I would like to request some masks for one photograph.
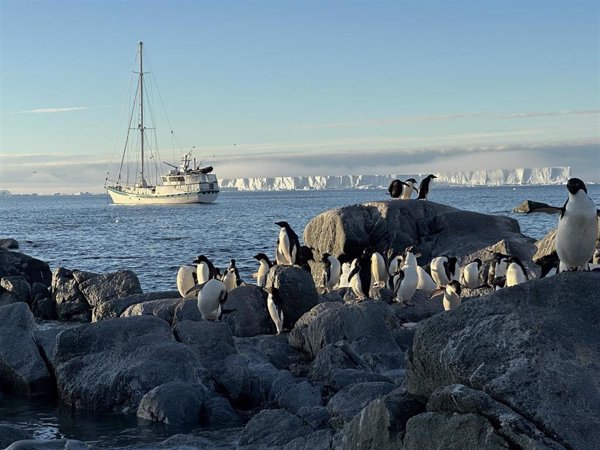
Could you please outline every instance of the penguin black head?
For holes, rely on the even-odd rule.
[[[428,176],[431,178],[435,178],[434,179],[438,177],[433,174],[432,174]]]
[[[413,182],[411,183],[415,184],[417,183],[415,179],[414,178],[410,178],[405,181],[407,182]]]
[[[236,263],[235,259],[231,259],[230,262],[230,268],[235,268]]]
[[[572,178],[568,180],[567,185],[567,189],[569,193],[575,195],[579,190],[583,190],[587,195],[587,189],[584,182],[581,180],[577,178]]]
[[[203,262],[207,263],[208,261],[207,257],[204,255],[200,255],[192,262],[198,264],[202,262]]]
[[[329,256],[331,256],[328,252],[322,254],[322,262],[324,262],[324,263],[329,261]]]
[[[290,228],[290,225],[285,221],[278,221],[280,222],[275,222],[275,224],[282,228],[286,228],[286,229]]]
[[[452,280],[448,285],[459,297],[461,294],[461,287],[459,282],[455,280]]]
[[[362,257],[366,259],[369,259],[371,256],[375,251],[376,250],[372,247],[371,246],[367,247],[363,250]]]
[[[480,258],[475,258],[472,262],[471,260],[472,264],[474,261],[477,265],[478,269],[481,268],[482,262]]]
[[[255,259],[259,261],[266,261],[269,266],[271,266],[271,263],[269,259],[266,254],[262,253],[259,253],[252,257]]]

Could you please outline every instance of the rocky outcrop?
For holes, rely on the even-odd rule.
[[[52,278],[52,274],[47,263],[19,252],[9,251],[4,251],[0,250],[0,278],[16,276],[22,276],[31,285],[35,282],[40,282],[49,288]]]
[[[177,305],[181,299],[179,298],[165,298],[161,299],[153,300],[135,304],[128,307],[121,315],[121,317],[129,317],[139,315],[153,315],[162,319],[169,323],[173,323],[174,312]]]
[[[331,423],[337,428],[341,428],[346,422],[348,422],[368,404],[375,399],[384,396],[393,390],[396,386],[390,382],[365,382],[348,385],[334,395],[329,401],[327,407],[332,417]]]
[[[195,384],[211,385],[208,372],[203,365],[199,354],[192,347],[175,341],[168,322],[153,316],[137,316],[81,325],[64,331],[58,335],[54,358],[56,377],[60,399],[66,404],[78,409],[135,413],[143,396],[154,387],[173,381],[179,381]]]
[[[283,409],[274,409],[272,410],[264,410],[260,412],[251,419],[246,426],[239,440],[239,445],[242,449],[246,446],[255,446],[258,448],[281,447],[296,438],[306,436],[314,431],[314,428],[305,422],[299,417]]]
[[[560,213],[560,208],[551,206],[547,204],[542,202],[538,202],[530,200],[526,200],[513,209],[512,212],[529,214],[530,213],[541,213],[556,214]]]
[[[15,250],[19,249],[19,242],[12,238],[0,238],[0,250]]]
[[[116,272],[104,274],[87,279],[79,283],[79,289],[90,306],[94,307],[102,303],[115,298],[120,298],[143,293],[138,279],[134,272],[127,270],[121,270]]]
[[[57,268],[52,274],[52,298],[56,306],[57,315],[59,320],[67,321],[71,320],[76,321],[89,322],[91,315],[91,309],[80,290],[78,282],[76,278],[76,271],[72,271],[64,268]]]
[[[94,308],[92,312],[92,321],[94,322],[119,317],[131,306],[156,300],[178,298],[179,296],[178,291],[162,291],[150,293],[130,295],[125,297],[112,299],[105,302],[101,303]],[[151,305],[153,309],[156,305]]]
[[[266,302],[267,296],[267,292],[258,286],[250,285],[238,287],[229,293],[228,298],[224,306],[226,310],[233,311],[222,315],[222,321],[230,326],[235,336],[249,337],[264,334],[273,334],[276,332],[275,327],[269,315]]]
[[[30,396],[43,395],[52,395],[54,391],[54,383],[43,359],[37,349],[34,338],[36,327],[34,318],[26,303],[19,302],[14,304],[0,307],[0,384],[11,393]]]
[[[372,246],[383,254],[390,248],[400,252],[410,245],[416,245],[416,251],[422,253],[420,262],[425,263],[435,256],[446,254],[461,257],[505,239],[510,240],[523,238],[516,220],[503,216],[494,216],[461,210],[429,201],[408,200],[365,203],[323,212],[310,221],[304,231],[304,243],[313,248],[316,255],[326,252],[337,256],[343,255],[346,260],[359,256],[365,247]]]
[[[25,440],[32,439],[31,434],[27,432],[16,426],[8,425],[4,424],[0,424],[0,448],[6,448],[14,442],[21,440]]]
[[[500,290],[491,295],[466,302],[454,311],[437,315],[421,324],[416,334],[413,347],[408,356],[408,389],[413,394],[430,398],[427,416],[412,418],[407,427],[408,448],[416,448],[424,442],[425,430],[432,436],[446,436],[450,433],[464,433],[464,442],[501,447],[507,442],[512,446],[519,446],[522,439],[502,430],[509,426],[497,417],[510,416],[516,427],[527,431],[516,433],[535,443],[522,448],[538,448],[533,444],[546,445],[552,448],[595,448],[600,446],[600,392],[597,387],[600,370],[600,335],[597,318],[600,314],[600,277],[595,273],[578,272],[559,275]],[[462,385],[466,387],[435,394],[443,399],[456,398],[456,402],[447,400],[434,400],[434,391],[453,385]],[[494,431],[499,437],[493,442],[480,442],[481,437]]]

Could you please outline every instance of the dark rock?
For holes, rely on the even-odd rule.
[[[383,396],[389,393],[396,387],[393,383],[379,382],[367,382],[349,385],[343,388],[331,398],[326,406],[332,417],[331,423],[337,428],[341,428],[344,423],[348,422],[368,404],[375,399]]]
[[[443,296],[438,296],[431,298],[429,294],[421,290],[417,290],[411,301],[414,304],[405,306],[395,302],[391,307],[400,323],[413,322],[419,322],[443,311],[444,311],[442,300]]]
[[[307,312],[318,303],[318,295],[312,277],[307,271],[296,266],[287,266],[277,265],[272,268],[269,273],[267,279],[267,286],[272,286],[278,288],[281,301],[284,318],[284,329],[291,329],[302,315]]]
[[[230,326],[234,335],[246,337],[255,336],[263,334],[274,334],[276,330],[268,311],[266,302],[267,296],[266,291],[258,286],[252,285],[247,285],[238,287],[230,292],[224,308],[234,311],[223,315],[221,320]]]
[[[75,269],[71,272],[73,273],[73,277],[76,281],[78,285],[85,282],[93,278],[100,276],[101,274],[93,272],[86,271],[82,271],[77,269]]]
[[[4,238],[0,239],[0,250],[14,250],[19,249],[19,244],[15,239],[9,238]]]
[[[166,298],[164,299],[159,299],[135,304],[128,307],[121,315],[121,317],[127,317],[139,315],[153,315],[162,319],[172,324],[175,308],[181,299],[179,298]]]
[[[371,372],[371,369],[349,345],[346,341],[340,341],[332,344],[328,344],[318,352],[311,366],[308,377],[312,380],[328,383],[334,369],[358,369],[362,371]]]
[[[54,361],[57,338],[58,334],[64,330],[78,326],[75,322],[46,321],[39,324],[34,334],[34,340],[39,352],[51,373],[54,373],[55,369],[55,361]]]
[[[556,214],[560,213],[560,208],[551,206],[547,204],[542,202],[538,202],[530,200],[526,200],[516,207],[511,212],[520,213],[540,213]]]
[[[248,338],[248,343],[263,354],[269,362],[273,364],[278,369],[289,369],[291,365],[304,363],[305,359],[304,355],[289,344],[287,334],[282,334],[278,335],[265,335]],[[240,349],[240,344],[241,338],[237,338],[236,346],[240,353],[246,353]]]
[[[25,440],[32,439],[32,435],[29,433],[16,426],[5,424],[0,424],[0,448],[6,448],[14,442],[21,440]]]
[[[386,395],[372,401],[344,427],[343,431],[337,436],[337,448],[342,448],[350,450],[367,450],[371,449],[386,450],[394,450],[402,447],[402,440],[408,419],[424,411],[425,407],[423,400],[399,388]],[[428,441],[426,449],[430,446],[433,441]]]
[[[123,298],[132,295],[143,293],[138,279],[134,272],[127,270],[121,270],[113,273],[109,273],[89,278],[79,284],[79,289],[90,306],[94,307],[104,302],[117,298]]]
[[[158,449],[171,450],[196,450],[200,449],[205,450],[222,450],[226,448],[234,448],[241,433],[241,430],[228,430],[227,437],[231,440],[226,444],[222,445],[204,437],[184,434],[176,434],[159,443],[146,444],[142,444],[131,447],[127,447],[127,449],[152,450]]]
[[[240,447],[251,445],[260,446],[262,449],[270,446],[282,446],[296,438],[300,437],[304,437],[315,431],[311,426],[307,424],[299,417],[283,409],[276,409],[272,410],[263,410],[253,417],[247,424],[240,438],[239,443]]]
[[[491,295],[467,302],[455,311],[439,314],[420,325],[415,337],[413,348],[408,354],[407,388],[414,394],[428,397],[438,388],[455,384],[462,384],[472,389],[481,391],[533,423],[551,439],[568,448],[600,448],[600,393],[596,387],[600,370],[600,335],[597,319],[600,315],[600,278],[596,273],[574,272],[532,281],[513,287],[500,290]]]
[[[333,369],[326,383],[327,386],[331,392],[337,392],[350,385],[358,383],[377,382],[394,383],[395,381],[387,376],[369,371],[354,369]]]
[[[142,397],[153,388],[172,381],[179,381],[195,384],[211,385],[208,372],[203,366],[198,352],[189,346],[175,341],[168,322],[153,316],[136,316],[81,325],[64,331],[58,335],[55,353],[56,375],[60,399],[66,404],[78,409],[135,413]]]
[[[144,395],[139,404],[137,411],[137,416],[144,419],[171,424],[199,423],[204,399],[208,394],[206,388],[202,385],[179,382],[169,382],[156,387]]]
[[[57,268],[52,274],[52,298],[56,306],[57,315],[59,319],[64,321],[68,320],[85,321],[89,321],[91,317],[91,311],[89,305],[79,290],[79,286],[73,275],[73,272],[64,268]]]
[[[16,441],[4,450],[89,450],[89,447],[82,442],[77,440],[66,439],[46,440],[24,440]]]
[[[32,299],[32,290],[30,285],[23,276],[10,276],[8,277],[4,277],[0,279],[0,292],[3,290],[12,294],[16,296],[17,300],[21,302],[27,302],[29,303]]]
[[[185,321],[177,323],[174,327],[173,331],[177,340],[196,349],[201,357],[204,364],[209,370],[217,365],[221,365],[224,359],[228,356],[237,353],[234,343],[230,328],[225,323],[214,321],[203,321],[198,322],[194,321]]]
[[[243,424],[243,420],[232,407],[229,401],[225,398],[217,395],[214,395],[204,400],[201,413],[201,423],[205,424],[211,427],[224,428],[238,427]]]
[[[396,342],[403,352],[405,352],[412,348],[413,344],[414,337],[418,324],[414,322],[406,322],[399,327],[394,330],[393,334]]]
[[[52,274],[47,263],[19,252],[7,251],[0,251],[0,278],[16,276],[23,276],[27,282],[31,285],[35,282],[40,282],[49,287],[51,284]]]
[[[534,239],[523,236],[521,237],[514,237],[510,239],[504,239],[488,247],[479,250],[465,257],[461,262],[461,267],[477,258],[483,261],[488,260],[496,253],[518,257],[524,265],[530,278],[538,277],[540,271],[538,266],[532,261],[532,257],[536,251],[536,245]],[[467,296],[466,291],[462,296]]]
[[[284,450],[326,450],[333,449],[333,441],[334,433],[332,430],[322,429],[314,432],[304,437],[299,437],[289,442],[281,448]]]
[[[93,309],[92,320],[94,322],[119,317],[128,308],[133,305],[162,299],[169,299],[177,297],[179,295],[177,291],[163,291],[159,292],[131,295],[126,297],[113,299],[98,305]]]
[[[1,293],[0,294],[0,307],[3,306],[12,304],[16,303],[20,303],[18,297],[14,294],[7,292],[3,292]]]
[[[333,344],[339,341],[346,341],[356,354],[374,371],[382,371],[404,367],[404,356],[394,340],[389,327],[398,326],[396,318],[390,306],[380,301],[369,301],[352,304],[324,303],[318,305],[300,319],[289,335],[289,341],[292,346],[306,353],[313,359],[326,344]]]
[[[37,318],[44,320],[51,320],[56,319],[56,305],[52,297],[46,297],[36,296],[33,300],[31,304],[31,308],[33,315]]]
[[[502,216],[494,216],[465,211],[428,201],[400,201],[375,202],[350,206],[321,213],[310,221],[304,231],[304,243],[314,249],[315,255],[327,252],[337,256],[344,254],[346,258],[351,259],[359,256],[365,247],[374,246],[380,253],[385,254],[389,247],[401,253],[408,245],[416,245],[416,251],[422,253],[421,262],[425,263],[435,256],[446,254],[461,257],[505,239],[513,239],[522,237],[517,220]]]
[[[331,416],[326,406],[315,406],[311,407],[301,407],[295,414],[315,429],[330,428],[329,423]]]
[[[199,321],[203,320],[197,305],[197,299],[182,299],[175,308],[173,322],[174,325],[179,322],[186,321],[186,320],[193,321]]]
[[[36,329],[34,318],[27,304],[21,302],[10,305],[0,307],[0,358],[0,385],[12,393],[30,396],[51,394],[55,391],[53,381],[44,361],[40,355],[34,341],[34,333]]]
[[[295,414],[303,407],[315,407],[322,406],[322,393],[319,387],[311,384],[307,380],[293,376],[290,372],[281,369],[271,384],[269,395],[269,399],[274,402],[280,407],[284,408]]]

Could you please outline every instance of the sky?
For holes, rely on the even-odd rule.
[[[0,0],[0,188],[16,193],[102,192],[107,172],[114,176],[121,158],[124,135],[122,112],[139,40],[144,42],[148,67],[158,86],[158,103],[165,106],[169,118],[161,124],[156,114],[161,157],[173,163],[192,148],[194,157],[213,166],[219,178],[274,176],[417,173],[524,167],[571,166],[572,174],[588,182],[600,182],[600,2],[579,0],[379,1],[290,1],[260,0],[218,1],[82,0],[60,1]]]

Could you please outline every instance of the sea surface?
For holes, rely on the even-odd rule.
[[[114,206],[106,196],[18,196],[0,197],[0,238],[15,238],[20,244],[20,251],[47,262],[52,270],[59,267],[103,273],[130,268],[138,275],[144,292],[176,289],[176,274],[180,265],[189,264],[200,254],[206,254],[218,267],[226,267],[230,258],[235,258],[242,277],[248,281],[259,264],[251,257],[260,251],[273,256],[279,229],[273,222],[286,220],[302,239],[303,228],[314,216],[326,210],[353,204],[390,199],[385,190],[344,190],[346,191],[222,192],[215,204],[162,206]],[[29,430],[38,438],[65,438],[78,439],[108,448],[143,442],[156,442],[179,432],[201,435],[228,448],[236,438],[236,433],[202,429],[181,429],[139,421],[134,417],[115,416],[110,414],[89,416],[62,411],[55,403],[44,401],[33,402],[12,398],[3,398],[0,393],[0,423],[14,423]],[[528,215],[511,213],[512,209],[527,199],[562,207],[567,197],[565,186],[476,187],[470,188],[438,187],[434,185],[429,196],[430,201],[446,204],[462,209],[512,217],[518,220],[524,234],[539,239],[556,226],[559,216],[541,213]],[[600,206],[600,185],[589,185],[588,191],[591,198]]]

